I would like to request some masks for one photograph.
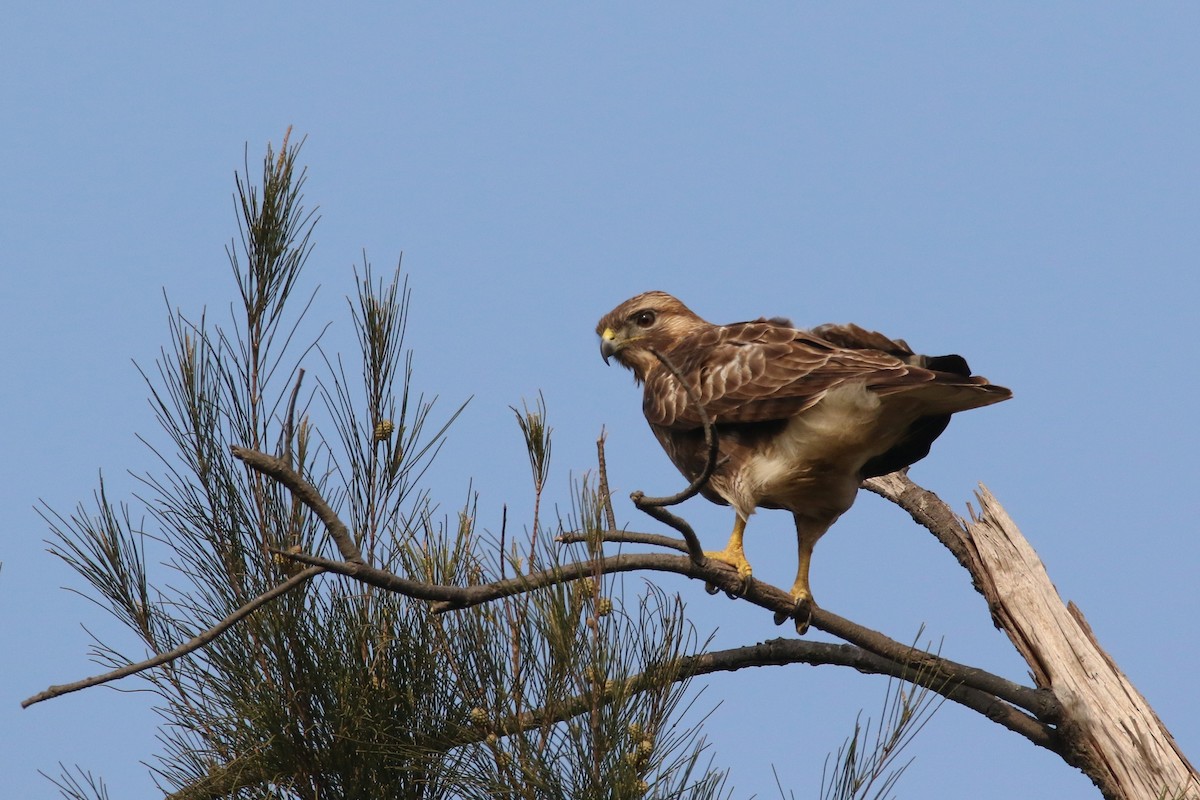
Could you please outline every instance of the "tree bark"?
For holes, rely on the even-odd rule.
[[[1073,603],[1063,604],[1039,557],[992,494],[982,484],[976,496],[981,510],[967,522],[948,515],[949,509],[933,495],[918,488],[903,475],[895,474],[872,480],[870,488],[900,504],[941,539],[970,572],[975,585],[987,601],[994,623],[1004,632],[1027,663],[1037,687],[1051,691],[1062,706],[1062,718],[1056,728],[1061,756],[1091,778],[1107,800],[1153,800],[1200,797],[1200,778],[1157,715],[1098,642],[1080,610]]]
[[[1064,738],[1065,756],[1074,761],[1093,779],[1106,797],[1131,800],[1193,796],[1200,791],[1200,778],[1151,707],[1099,644],[1080,610],[1072,603],[1064,605],[1036,553],[985,486],[977,492],[980,511],[967,526],[967,535],[977,567],[976,574],[993,617],[1029,665],[1037,685],[1052,690],[1062,704],[1064,719],[1059,729]]]

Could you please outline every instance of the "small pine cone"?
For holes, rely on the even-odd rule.
[[[382,419],[376,425],[374,431],[374,441],[381,442],[389,440],[394,430],[394,425],[392,421],[387,419]]]
[[[290,559],[279,553],[272,553],[273,562],[289,577],[293,577],[306,567],[303,563]],[[292,545],[285,549],[289,553],[298,553],[302,552],[302,548],[298,545]]]
[[[596,609],[596,614],[601,617],[606,616],[612,612],[613,608],[613,604],[610,597],[602,597],[598,599]]]
[[[472,723],[478,726],[483,726],[487,721],[488,717],[486,711],[479,707],[475,707],[470,712],[470,719]]]

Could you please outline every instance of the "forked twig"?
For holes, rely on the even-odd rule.
[[[273,479],[287,488],[322,521],[345,561],[354,564],[365,564],[364,559],[349,530],[317,490],[297,472],[293,470],[287,460],[273,457],[257,451],[237,446],[231,446],[232,455],[252,469]]]
[[[695,407],[704,427],[705,442],[708,452],[705,468],[683,491],[667,497],[647,497],[640,489],[631,494],[632,503],[641,511],[679,531],[684,537],[687,543],[689,555],[695,563],[702,564],[705,558],[703,549],[692,527],[684,519],[667,511],[665,507],[681,503],[699,493],[709,480],[718,465],[719,439],[714,425],[695,391],[668,357],[654,348],[647,348],[683,387],[691,404]]]

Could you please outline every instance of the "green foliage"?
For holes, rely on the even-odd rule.
[[[1164,786],[1157,796],[1158,800],[1195,800],[1200,797],[1200,794],[1190,791],[1188,787],[1177,788],[1173,791],[1168,787]]]
[[[879,720],[873,724],[869,717],[864,723],[860,714],[855,721],[853,734],[845,740],[835,756],[827,760],[822,776],[822,800],[888,800],[895,786],[912,760],[897,764],[898,757],[946,699],[928,688],[889,677]]]
[[[270,602],[195,653],[140,674],[159,699],[162,750],[150,770],[165,794],[175,798],[248,798],[723,797],[723,776],[701,764],[703,741],[676,721],[687,703],[686,684],[675,671],[679,658],[697,648],[678,601],[652,589],[627,603],[610,579],[596,577],[529,591],[485,606],[437,615],[427,604],[327,573]],[[258,187],[237,178],[240,241],[228,250],[240,301],[230,329],[171,314],[170,340],[147,379],[165,443],[151,448],[161,463],[132,500],[114,504],[101,481],[94,504],[64,516],[46,508],[56,553],[92,587],[88,594],[135,634],[139,650],[157,654],[176,648],[300,571],[288,552],[339,558],[321,522],[285,489],[231,457],[233,445],[276,455],[301,473],[343,518],[369,564],[427,583],[470,585],[557,567],[563,551],[543,534],[536,510],[528,545],[492,541],[477,533],[476,509],[470,496],[455,521],[439,518],[420,480],[461,407],[434,424],[434,404],[411,388],[412,356],[403,346],[410,292],[398,272],[383,279],[364,263],[350,306],[362,359],[356,369],[299,335],[308,302],[292,303],[316,218],[303,208],[295,148],[285,142],[278,155],[268,147]],[[551,444],[541,399],[518,416],[533,472],[536,509],[546,481]],[[104,784],[89,773],[65,771],[55,783],[66,797],[105,797]],[[109,668],[137,661],[108,643],[95,641],[92,657]],[[577,485],[576,507],[594,517],[601,502],[587,481]],[[303,384],[312,361],[321,370],[314,389]]]

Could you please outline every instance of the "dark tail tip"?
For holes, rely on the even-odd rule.
[[[957,354],[938,356],[924,356],[923,359],[925,368],[935,371],[970,377],[971,371],[966,360]]]

